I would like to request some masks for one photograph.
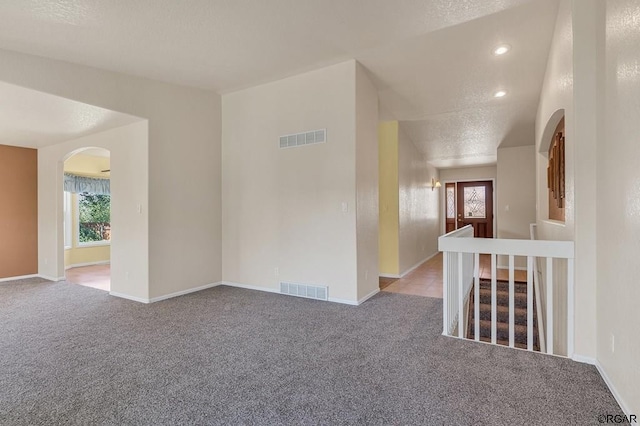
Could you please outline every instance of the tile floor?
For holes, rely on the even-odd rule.
[[[437,255],[425,262],[417,268],[402,278],[398,279],[381,278],[381,290],[394,293],[398,293],[428,297],[442,298],[442,253],[438,253]]]
[[[110,264],[104,265],[96,265],[73,268],[66,270],[66,279],[68,282],[94,288],[106,291],[110,291]]]
[[[380,287],[381,291],[437,298],[442,298],[443,261],[442,252],[438,254],[424,263],[404,277],[399,279],[380,277]],[[480,255],[480,263],[479,267],[480,277],[484,279],[491,279],[491,262],[490,255]],[[526,282],[526,271],[516,270],[514,274],[515,281]],[[508,280],[508,270],[504,269],[497,269],[497,280]]]

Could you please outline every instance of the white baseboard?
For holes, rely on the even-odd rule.
[[[411,267],[407,270],[400,274],[400,278],[404,277],[416,269],[424,263],[436,256],[439,252],[437,250],[436,252],[428,256]]]
[[[256,286],[238,283],[234,282],[226,281],[222,281],[222,285],[233,287],[246,289],[267,292],[272,293],[276,293],[280,294],[280,292],[279,288],[275,288]]]
[[[420,266],[437,255],[439,253],[437,250],[436,252],[428,256],[411,267],[402,273],[398,275],[394,274],[379,273],[379,277],[386,278],[394,279],[398,279],[402,278],[407,275]]]
[[[595,366],[610,390],[619,405],[626,416],[629,417],[633,414],[638,414],[636,413],[632,413],[630,408],[625,402],[621,396],[618,392],[613,383],[602,366],[599,361],[595,360]]]
[[[216,282],[197,287],[176,292],[152,298],[142,298],[112,291],[108,293],[112,296],[118,297],[134,301],[141,303],[148,304],[153,303],[172,298],[200,291],[210,288],[218,286],[222,284],[221,282]]]
[[[379,277],[386,278],[396,279],[400,279],[401,277],[400,275],[386,274],[379,274]]]
[[[580,355],[575,355],[571,358],[577,362],[589,364],[595,366],[612,394],[623,411],[628,418],[632,414],[630,408],[624,401],[616,389],[611,380],[607,374],[602,366],[596,358],[588,357]]]
[[[595,358],[574,354],[572,358],[573,360],[577,362],[582,363],[593,365],[595,366],[597,362]]]
[[[328,297],[330,298],[326,299],[330,302],[335,303],[344,304],[354,306],[358,306],[359,304],[359,302],[357,301],[345,299],[335,298]]]
[[[136,302],[148,304],[151,301],[147,298],[141,298],[121,293],[111,291],[110,290],[109,295],[125,299],[134,301]]]
[[[12,277],[0,278],[0,283],[9,281],[13,281],[18,280],[32,278],[41,277],[37,274],[29,274],[31,275],[14,276]]]
[[[172,298],[204,290],[210,288],[218,286],[222,284],[222,282],[215,282],[198,287],[184,290],[156,297],[149,299],[148,303],[152,303]]]
[[[67,278],[63,277],[60,277],[56,278],[41,274],[31,274],[29,275],[17,276],[4,278],[0,278],[0,283],[4,282],[33,278],[41,278],[50,281],[56,282],[61,281],[63,281]]]
[[[65,266],[65,270],[67,270],[73,268],[89,266],[101,265],[110,264],[110,259],[106,261],[86,262],[87,263],[70,264],[72,265]]]
[[[281,294],[279,288],[262,287],[238,283],[234,282],[224,281],[220,284],[227,286],[245,289],[252,290],[267,292],[272,293]],[[379,289],[376,289],[358,301],[345,299],[335,298],[330,297],[326,300],[330,302],[356,306],[359,305],[379,292]],[[292,296],[290,295],[282,294],[285,296]],[[315,300],[314,298],[309,300]]]
[[[377,288],[371,292],[363,297],[364,298],[359,299],[357,303],[359,305],[363,303],[380,292],[380,290],[381,289]]]
[[[41,274],[38,274],[37,276],[44,279],[55,282],[64,281],[66,280],[66,277],[60,277],[56,278]]]

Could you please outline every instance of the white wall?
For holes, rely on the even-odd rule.
[[[640,34],[637,23],[632,17],[640,17],[640,4],[634,0],[618,0],[606,3],[606,42],[603,114],[605,121],[599,140],[597,167],[598,184],[597,231],[597,345],[597,359],[617,390],[619,397],[630,413],[640,413],[640,317],[638,313],[640,265],[638,258],[640,250],[640,170],[638,161],[640,154],[638,139],[640,132],[640,69],[637,62],[640,57]],[[615,351],[612,350],[611,336],[615,336]]]
[[[220,96],[211,92],[168,84],[44,58],[0,50],[0,80],[10,83],[148,119],[149,133],[148,155],[149,173],[149,204],[142,206],[149,216],[149,297],[153,298],[219,281],[221,277],[221,227]],[[41,229],[40,259],[39,272],[49,276],[62,276],[61,266],[54,263],[44,264],[43,258],[57,258],[58,245],[55,236],[48,236],[45,229]],[[40,211],[38,215],[53,215],[53,212]]]
[[[511,239],[530,239],[530,224],[536,222],[536,177],[535,146],[527,146],[504,148],[499,148],[497,152],[496,210],[495,212],[497,224],[497,237]],[[504,256],[500,256],[498,262],[499,267],[504,268],[508,267],[508,259]],[[526,258],[517,257],[516,262],[516,267],[526,267]]]
[[[401,124],[399,128],[398,141],[398,166],[399,218],[399,269],[401,276],[430,257],[437,253],[437,239],[439,235],[439,196],[443,189],[431,190],[431,178],[438,179],[438,171],[433,167],[428,165],[425,157],[416,147],[403,130]]]
[[[538,239],[574,241],[575,236],[575,206],[574,185],[575,143],[573,101],[573,39],[572,0],[563,0],[560,4],[554,34],[552,41],[536,119],[536,179]],[[547,157],[548,148],[556,127],[564,112],[565,118],[565,223],[548,220]],[[566,307],[567,303],[566,290],[566,262],[556,261],[554,265],[554,299],[555,303],[554,320],[554,351],[566,352]],[[578,334],[576,329],[576,353],[588,356],[589,350],[582,344],[578,344],[578,340],[584,340],[584,336]],[[547,290],[543,281],[542,290],[543,296]]]
[[[222,162],[223,168],[223,281],[277,291],[280,281],[329,286],[329,298],[353,302],[357,301],[356,191],[356,62],[348,62],[225,95],[222,99],[223,133]],[[327,129],[327,142],[300,147],[279,149],[279,136],[323,128]]]
[[[40,246],[39,260],[44,267],[58,266],[50,270],[64,271],[63,228],[62,179],[65,159],[81,148],[92,147],[104,148],[110,151],[111,181],[111,221],[112,229],[111,252],[111,292],[134,298],[147,299],[149,289],[149,252],[148,248],[149,216],[146,210],[138,214],[137,205],[148,206],[148,122],[144,120],[139,122],[47,147],[38,150],[38,210],[48,214],[39,214]],[[60,246],[55,257],[48,257],[53,252],[47,249],[52,245]],[[64,278],[64,272],[59,276],[53,276],[50,278]]]
[[[561,240],[574,240],[574,150],[573,83],[573,28],[572,23],[571,0],[563,0],[560,4],[553,38],[551,46],[537,114],[536,125],[537,205],[538,232],[540,239]],[[565,187],[566,191],[565,206],[565,223],[561,224],[548,221],[547,152],[553,133],[564,111],[565,118],[565,150],[566,174]]]
[[[356,70],[356,188],[357,193],[356,200],[357,261],[358,277],[358,287],[357,298],[361,300],[379,291],[378,266],[378,173],[378,99],[377,90],[361,65],[357,63]]]
[[[495,179],[497,176],[497,166],[483,166],[481,167],[451,168],[439,170],[440,180],[442,183],[446,182],[482,179]]]

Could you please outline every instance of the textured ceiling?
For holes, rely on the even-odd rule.
[[[88,105],[56,96],[0,82],[0,144],[34,148],[40,148],[74,138],[140,121],[140,118]]]
[[[557,7],[557,0],[407,0],[399,1],[377,0],[184,0],[3,0],[0,4],[0,48],[18,51],[225,93],[356,57],[368,69],[380,90],[381,110],[386,111],[384,118],[398,119],[434,165],[464,163],[476,153],[496,155],[495,148],[510,134],[507,144],[533,143],[533,123]],[[492,47],[500,43],[509,43],[514,47],[509,54],[499,58],[491,56]],[[498,102],[490,96],[500,87],[510,93]],[[488,125],[489,120],[501,122]]]

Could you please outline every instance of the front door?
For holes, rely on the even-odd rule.
[[[477,238],[493,238],[493,188],[492,181],[478,181],[474,182],[457,182],[457,215],[458,229],[470,224],[474,227],[474,236]]]

